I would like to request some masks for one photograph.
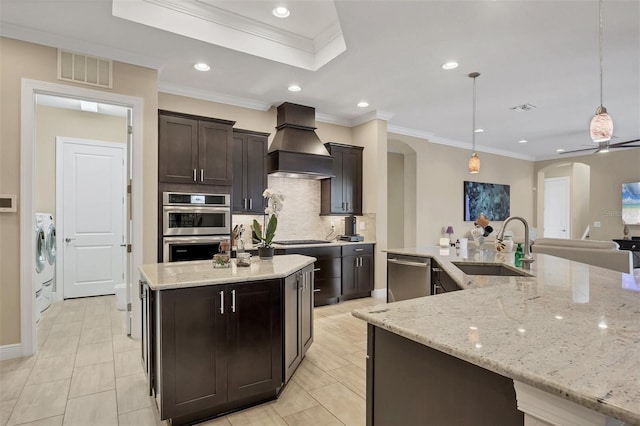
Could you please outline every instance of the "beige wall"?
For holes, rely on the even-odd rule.
[[[621,218],[621,183],[640,181],[640,149],[619,150],[613,149],[609,153],[595,154],[535,162],[535,174],[551,165],[570,162],[583,163],[590,167],[590,204],[588,216],[588,223],[591,229],[590,234],[590,240],[603,240],[618,239],[623,237],[623,226]],[[640,236],[640,225],[629,226],[631,236]],[[541,220],[542,209],[537,206],[537,221]],[[600,222],[601,228],[594,227],[594,222]]]
[[[406,247],[415,247],[416,245],[417,234],[416,229],[416,201],[417,195],[416,188],[417,182],[416,178],[417,160],[417,156],[415,152],[410,154],[404,154],[404,195],[405,206],[404,210],[405,214],[404,221],[404,243]]]
[[[387,152],[388,170],[387,194],[388,236],[387,234],[389,248],[396,247],[405,247],[404,239],[405,217],[405,196],[404,158],[404,154]]]
[[[20,193],[20,130],[21,78],[64,84],[57,80],[57,49],[0,37],[0,144],[0,193]],[[139,97],[144,100],[144,147],[143,194],[145,219],[143,230],[143,250],[145,263],[153,260],[155,251],[157,182],[157,71],[114,61],[113,67],[114,85],[110,92]],[[20,212],[0,214],[0,290],[0,346],[20,342],[20,295],[19,220]],[[20,210],[20,199],[17,206]]]
[[[35,208],[37,212],[47,212],[55,215],[56,163],[56,136],[62,136],[122,143],[127,143],[127,117],[121,117],[48,106],[36,105],[36,110],[35,189]]]
[[[442,234],[448,225],[452,226],[455,232],[452,238],[468,237],[474,223],[463,221],[463,182],[466,180],[510,185],[511,215],[521,216],[532,223],[534,217],[532,189],[534,185],[533,162],[479,152],[481,163],[481,172],[475,175],[469,174],[467,169],[470,150],[457,148],[431,143],[426,140],[402,135],[390,134],[389,137],[407,144],[416,152],[416,220],[417,246],[436,245],[440,237],[448,235]],[[521,224],[513,223],[507,228],[513,230],[516,240],[521,239],[524,233]],[[496,231],[502,226],[502,221],[490,223]],[[495,233],[490,238],[495,237]]]

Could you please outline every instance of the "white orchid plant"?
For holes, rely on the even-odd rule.
[[[277,226],[277,219],[278,213],[282,210],[285,197],[280,191],[274,190],[267,188],[263,193],[263,197],[267,199],[267,206],[265,209],[265,215],[270,217],[265,227],[261,227],[257,220],[254,219],[253,224],[253,230],[257,238],[264,247],[271,247]]]

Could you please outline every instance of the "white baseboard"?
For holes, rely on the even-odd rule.
[[[6,345],[0,346],[0,361],[21,357],[22,355],[22,348],[21,344],[10,344]]]
[[[381,289],[377,289],[372,291],[370,296],[378,299],[385,299],[386,301],[387,289],[385,288]]]

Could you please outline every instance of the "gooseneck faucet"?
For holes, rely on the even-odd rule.
[[[522,222],[524,226],[525,232],[524,251],[524,255],[521,260],[522,261],[523,269],[530,270],[530,264],[535,261],[531,255],[530,250],[530,246],[529,227],[528,223],[524,218],[516,216],[509,216],[504,222],[496,238],[500,243],[504,238],[504,233],[507,225],[510,221],[514,220],[518,220]]]

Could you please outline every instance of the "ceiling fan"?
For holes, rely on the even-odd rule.
[[[566,154],[578,152],[589,151],[595,151],[592,153],[607,153],[610,149],[621,148],[640,148],[640,144],[632,145],[633,143],[640,142],[640,138],[628,141],[611,144],[610,145],[609,141],[603,142],[599,142],[597,146],[589,148],[567,151],[560,152],[561,155]]]

